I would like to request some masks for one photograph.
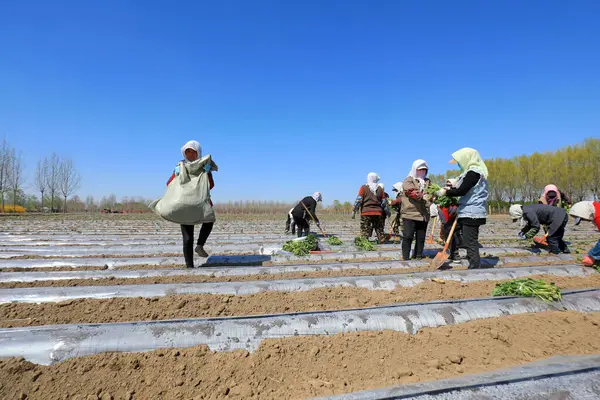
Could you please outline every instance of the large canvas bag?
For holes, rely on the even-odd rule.
[[[208,173],[204,171],[206,164],[210,165],[210,171],[217,171],[218,167],[212,160],[211,156],[209,155],[190,163],[179,162],[179,173],[167,187],[166,192],[162,198],[152,202],[149,206],[156,214],[168,221],[183,225],[194,225],[207,222],[213,222],[217,219],[214,210],[211,204],[210,187]]]

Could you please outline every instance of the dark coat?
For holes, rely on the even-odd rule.
[[[317,215],[316,217],[316,212],[317,202],[312,196],[308,196],[301,200],[301,201],[306,207],[310,212],[315,219],[315,223],[319,221]],[[308,220],[312,220],[310,216],[307,213],[305,209],[299,202],[292,211],[292,215],[297,218]]]

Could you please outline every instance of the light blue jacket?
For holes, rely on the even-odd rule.
[[[473,167],[472,171],[479,173],[481,177],[478,183],[474,187],[470,189],[468,193],[459,199],[459,207],[458,214],[459,218],[487,218],[487,211],[488,205],[487,205],[489,193],[488,186],[488,181],[484,176],[481,171]],[[466,171],[458,177],[457,186],[460,186],[464,177],[468,171]]]

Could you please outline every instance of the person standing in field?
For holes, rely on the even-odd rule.
[[[384,199],[384,191],[382,187],[378,185],[380,179],[378,175],[372,172],[368,174],[366,184],[360,187],[354,206],[354,214],[360,212],[360,226],[361,236],[367,239],[369,238],[374,229],[379,243],[382,243],[385,239],[384,235],[383,222],[384,209],[382,206]]]
[[[381,224],[382,228],[385,233],[385,224],[386,218],[390,216],[391,215],[391,211],[389,203],[389,194],[385,192],[385,185],[382,183],[378,183],[378,187],[380,187],[383,191],[383,197],[382,206],[383,212],[381,218],[382,219]],[[373,229],[370,234],[370,237],[373,233]]]
[[[414,161],[411,169],[408,175],[402,183],[403,197],[402,195],[401,215],[403,226],[403,231],[402,252],[404,260],[409,260],[413,241],[415,241],[414,258],[418,259],[422,259],[425,242],[427,226],[430,215],[429,209],[430,203],[426,197],[425,191],[429,183],[427,178],[428,166],[425,160],[419,159]]]
[[[583,220],[593,222],[598,230],[600,231],[600,202],[592,201],[582,201],[573,205],[569,212],[570,215],[576,218],[575,223],[577,226]],[[588,255],[583,258],[582,263],[585,266],[591,267],[595,265],[600,265],[600,239],[589,252]]]
[[[480,226],[486,224],[488,195],[488,169],[477,150],[470,148],[462,148],[452,154],[451,164],[458,164],[462,174],[455,180],[449,180],[446,187],[436,192],[436,196],[451,196],[456,197],[460,196],[458,208],[458,220],[462,233],[462,245],[466,248],[469,265],[468,269],[476,269],[481,268],[478,239]]]
[[[391,210],[396,211],[395,219],[392,222],[392,231],[395,236],[400,236],[401,214],[401,207],[403,190],[402,187],[403,182],[398,182],[393,185],[392,191],[396,193],[396,197],[390,204]]]
[[[194,225],[181,225],[181,230],[183,238],[183,252],[186,265],[187,268],[194,268],[193,250],[194,236]],[[184,158],[181,162],[190,163],[202,158],[202,150],[199,142],[193,140],[188,142],[181,148],[181,152]],[[202,224],[196,244],[195,250],[198,256],[205,258],[209,256],[205,250],[204,246],[214,226],[214,222],[201,223]],[[214,182],[212,174],[210,171],[210,165],[206,166],[211,191],[214,187]],[[167,187],[173,180],[180,173],[178,165],[167,183]]]
[[[291,214],[293,218],[293,222],[295,223],[298,237],[308,236],[310,228],[309,223],[313,219],[317,226],[320,227],[320,222],[316,215],[316,211],[317,203],[322,201],[322,196],[320,192],[315,192],[312,196],[308,196],[304,198],[292,209]]]

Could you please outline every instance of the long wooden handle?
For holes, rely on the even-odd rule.
[[[309,215],[312,220],[316,223],[317,222],[316,219],[302,201],[300,201],[300,203]],[[318,227],[324,236],[327,237],[326,233],[324,231],[320,226],[320,224],[319,223]]]
[[[451,230],[447,239],[444,247],[443,252],[445,252],[447,251],[450,244],[456,227],[458,220],[458,218],[456,218],[451,228]]]
[[[433,240],[434,235],[435,231],[435,229],[437,221],[437,217],[434,217],[434,220],[432,229],[430,237],[430,240]]]

